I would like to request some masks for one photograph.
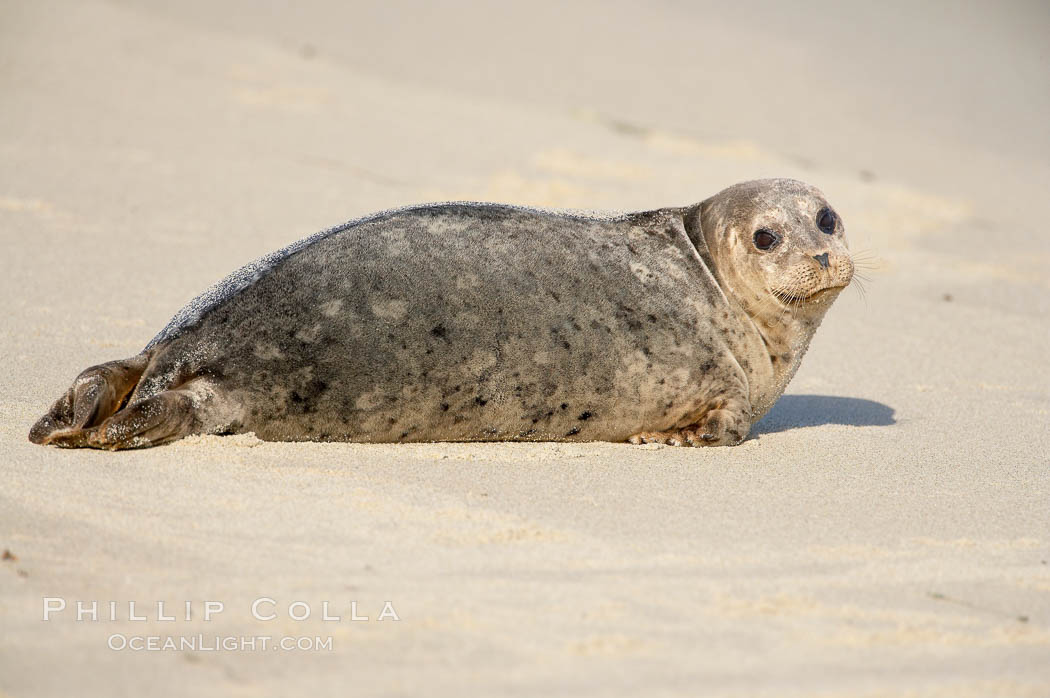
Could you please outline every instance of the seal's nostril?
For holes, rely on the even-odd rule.
[[[822,269],[827,269],[829,266],[829,260],[828,253],[826,252],[820,255],[812,256],[820,265]]]

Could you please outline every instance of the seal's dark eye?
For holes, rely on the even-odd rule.
[[[779,237],[772,231],[765,229],[760,229],[754,233],[754,243],[757,248],[761,250],[769,250],[779,242]]]
[[[817,214],[817,225],[821,231],[829,235],[835,232],[837,216],[830,208],[824,208]]]

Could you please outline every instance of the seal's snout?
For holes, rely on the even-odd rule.
[[[813,257],[820,265],[822,269],[829,269],[829,256],[827,252],[819,255],[814,255]]]

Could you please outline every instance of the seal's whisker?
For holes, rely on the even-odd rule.
[[[861,255],[876,255],[877,253],[875,249],[870,247],[863,247],[850,250],[850,254],[854,256]]]
[[[775,299],[780,300],[780,291],[779,287],[773,287],[766,285],[765,287],[767,294],[771,297]],[[775,320],[778,322],[783,315],[782,311],[777,314]]]
[[[855,268],[871,271],[880,271],[884,266],[884,261],[874,250],[868,249],[864,249],[849,253],[850,259]]]
[[[770,289],[770,294],[779,299],[783,303],[785,307],[790,309],[797,298],[795,294],[791,292],[791,288],[789,284],[784,284]]]
[[[867,290],[862,282],[858,281],[859,282],[855,284],[851,284],[851,286],[855,287],[857,292],[863,301],[866,309],[869,307],[868,302]]]
[[[775,287],[766,286],[767,292],[772,296],[780,300],[783,308],[775,315],[774,322],[779,323],[789,314],[793,320],[797,317],[797,311],[794,305],[794,300],[795,296],[787,292],[788,286],[786,283]]]

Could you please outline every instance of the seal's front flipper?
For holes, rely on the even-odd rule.
[[[631,444],[658,443],[676,446],[730,446],[740,444],[751,430],[752,412],[746,399],[732,395],[726,395],[707,402],[694,423],[687,426],[664,431],[639,432],[628,439]]]
[[[79,375],[71,387],[32,428],[28,440],[38,444],[53,444],[72,447],[86,446],[86,432],[111,416],[120,409],[131,394],[146,368],[149,357],[144,353],[129,359],[111,362],[88,368]]]
[[[88,431],[85,446],[109,450],[150,447],[169,442],[201,431],[202,421],[199,409],[210,395],[209,384],[199,378],[190,381],[176,389],[165,390],[153,396],[131,403],[103,422],[97,427]]]

